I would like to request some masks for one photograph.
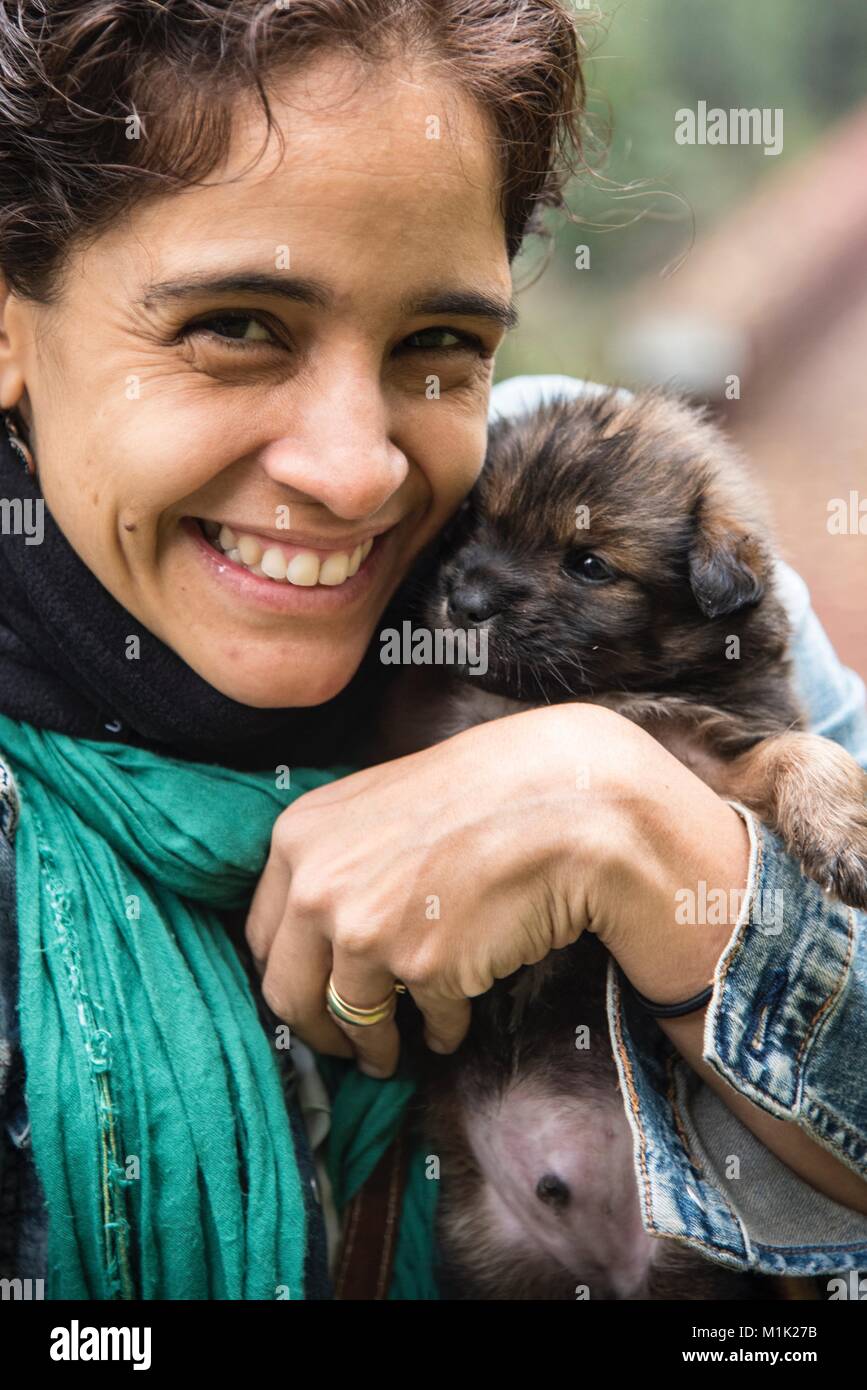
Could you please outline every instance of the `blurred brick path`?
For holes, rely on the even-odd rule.
[[[867,102],[838,124],[804,159],[781,165],[761,182],[757,192],[698,240],[684,263],[668,279],[648,279],[628,293],[623,304],[618,352],[627,377],[676,383],[699,398],[710,401],[749,456],[770,497],[784,555],[807,580],[815,606],[842,658],[867,679],[867,534],[832,535],[828,529],[828,502],[854,493],[867,502]],[[740,399],[727,401],[725,387],[731,373],[740,379]]]
[[[827,527],[829,499],[847,498],[853,489],[867,505],[867,275],[863,293],[854,297],[849,313],[836,319],[834,328],[794,362],[784,376],[763,385],[760,401],[750,402],[748,386],[739,402],[730,403],[728,425],[750,458],[771,499],[783,553],[808,582],[815,607],[841,657],[867,680],[867,513],[864,534],[832,535]]]

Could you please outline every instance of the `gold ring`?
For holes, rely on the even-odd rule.
[[[377,1005],[364,1009],[350,1004],[342,998],[335,988],[332,974],[329,978],[326,995],[327,1006],[332,1015],[347,1024],[358,1027],[369,1026],[379,1023],[390,1017],[394,1010],[396,995],[406,991],[406,986],[400,982],[396,982],[387,998]]]

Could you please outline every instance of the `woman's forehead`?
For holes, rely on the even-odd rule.
[[[268,132],[260,106],[251,99],[238,104],[226,159],[204,185],[188,192],[212,193],[222,215],[232,220],[233,230],[242,233],[245,215],[291,217],[298,222],[327,215],[337,222],[382,224],[389,214],[399,212],[409,221],[447,214],[454,222],[499,208],[501,171],[487,116],[461,91],[418,66],[377,64],[361,77],[357,61],[329,54],[278,84],[269,97],[274,125]],[[204,199],[191,215],[208,216]]]
[[[438,159],[436,168],[424,168],[424,158],[409,154],[400,169],[396,153],[393,176],[376,178],[325,147],[316,160],[309,141],[287,139],[280,162],[242,176],[224,175],[208,184],[143,202],[80,254],[86,278],[88,260],[105,293],[111,286],[148,312],[172,304],[236,292],[282,298],[321,312],[338,314],[374,302],[402,315],[450,312],[497,320],[506,328],[513,326],[510,273],[496,183],[486,183],[484,161],[477,160],[477,178],[467,177],[467,160]]]
[[[82,255],[123,261],[122,283],[148,306],[171,287],[261,276],[263,292],[284,293],[315,308],[338,307],[341,296],[368,298],[365,289],[421,301],[445,293],[474,292],[495,301],[494,314],[508,314],[509,279],[497,160],[483,115],[462,96],[399,70],[378,69],[347,92],[345,75],[332,76],[334,57],[328,57],[311,106],[304,105],[311,74],[291,78],[272,101],[277,128],[268,135],[260,112],[251,102],[239,106],[228,158],[204,183],[141,202]],[[330,106],[323,97],[330,80],[337,94]]]

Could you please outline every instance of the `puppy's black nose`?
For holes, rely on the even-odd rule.
[[[500,611],[501,599],[494,583],[478,578],[460,580],[450,589],[447,599],[448,618],[457,626],[466,626],[480,623],[492,617]]]

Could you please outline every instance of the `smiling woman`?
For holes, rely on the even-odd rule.
[[[35,1143],[2,1165],[12,1208],[35,1213],[4,1231],[3,1260],[48,1277],[50,1295],[292,1297],[326,1290],[321,1212],[309,1199],[310,1160],[296,1101],[283,1108],[274,1059],[234,965],[239,911],[248,908],[277,813],[303,789],[330,776],[296,764],[331,765],[371,712],[385,672],[363,659],[387,603],[472,485],[483,460],[494,350],[515,320],[508,266],[539,209],[558,202],[581,117],[578,48],[572,20],[556,0],[484,0],[469,11],[462,0],[301,0],[285,5],[138,0],[46,6],[0,2],[0,404],[6,423],[2,486],[12,505],[45,509],[42,543],[4,528],[0,713],[3,723],[2,1040],[16,1054],[19,1002],[27,1103],[2,1073],[0,1093],[11,1130],[31,1124]],[[120,1166],[126,1155],[149,1155],[137,1183]],[[353,1052],[331,1023],[327,1051]],[[71,1072],[55,1074],[50,1057],[67,1056]],[[83,1100],[80,1117],[67,1105],[71,1086]],[[199,1213],[197,1192],[208,1193],[213,1215]],[[359,1074],[343,1093],[359,1106]],[[378,1155],[361,1123],[362,1152]],[[197,1017],[198,1042],[179,1025]],[[204,1108],[184,1123],[193,1095]]]
[[[37,299],[11,295],[4,318],[8,347],[0,383],[0,403],[10,408],[27,382],[21,410],[39,457],[43,496],[79,555],[121,603],[213,686],[238,701],[261,706],[317,704],[339,692],[358,665],[382,609],[415,559],[474,481],[484,450],[486,401],[494,352],[513,314],[495,147],[488,121],[424,51],[396,63],[387,56],[368,68],[352,53],[311,55],[299,73],[271,77],[267,108],[241,95],[227,148],[208,176],[183,192],[151,191],[99,234],[68,248],[63,278]],[[170,117],[146,110],[136,144],[146,158],[149,138]],[[429,113],[443,117],[440,139],[424,138]],[[244,543],[212,546],[214,527]],[[430,410],[430,382],[436,382],[437,410]]]
[[[494,721],[411,757],[351,773],[384,718],[389,671],[377,658],[379,624],[408,614],[408,592],[483,467],[495,352],[515,318],[509,265],[579,158],[584,97],[576,22],[562,0],[298,0],[287,5],[196,0],[0,0],[0,488],[9,502],[44,507],[44,535],[4,534],[0,557],[0,1114],[3,1135],[0,1273],[45,1281],[50,1298],[330,1298],[325,1223],[341,1257],[338,1293],[358,1288],[358,1255],[372,1296],[436,1298],[435,1186],[406,1109],[415,1079],[402,1065],[394,1002],[403,982],[431,1051],[454,1052],[468,1028],[472,1000],[501,978],[592,930],[640,991],[664,1005],[717,988],[730,930],[684,935],[670,909],[684,883],[740,891],[756,874],[754,830],[656,742],[613,713],[573,703]],[[816,1233],[865,1209],[858,1116],[826,1096],[828,1072],[810,1073],[812,1116],[825,1099],[839,1126],[815,1138],[780,1087],[760,1095],[748,1062],[706,1065],[699,1011],[634,1046],[619,1016],[611,1021],[652,1128],[633,1160],[645,1226],[745,1268],[755,1261],[751,1239],[708,1176],[674,1213],[668,1195],[686,1166],[680,1117],[654,1087],[675,1050],[717,1091],[764,1163],[785,1172]],[[570,760],[576,746],[592,754],[593,815],[577,813]],[[858,705],[829,656],[825,705],[855,710],[840,740],[860,737]],[[758,976],[733,972],[726,1018],[753,1019]],[[764,1231],[763,1269],[809,1272],[776,1229]],[[848,1226],[845,1255],[822,1248],[818,1267],[848,1268],[867,1244]],[[777,1075],[813,1056],[792,1026],[777,1062]],[[844,927],[828,908],[817,927],[838,953]],[[330,1110],[328,1169],[312,1158]],[[369,1193],[384,1194],[379,1225],[364,1214]],[[803,1009],[816,997],[809,977],[791,992]],[[785,857],[767,840],[765,874]],[[606,581],[589,553],[583,579]],[[790,888],[796,918],[809,889]]]

